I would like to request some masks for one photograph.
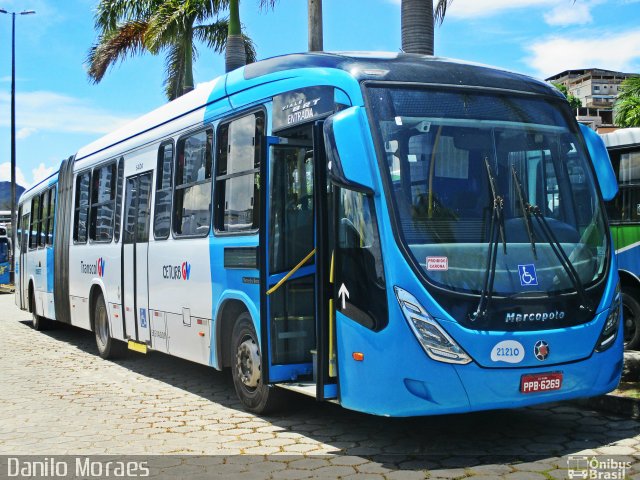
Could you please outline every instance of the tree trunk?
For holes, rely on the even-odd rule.
[[[194,89],[193,64],[193,30],[190,28],[185,40],[186,42],[185,46],[184,77],[184,81],[182,95],[186,94]]]
[[[323,51],[323,29],[322,6],[322,0],[308,0],[308,45],[309,51]]]
[[[241,34],[241,27],[239,15],[239,0],[230,0],[229,7],[229,25],[227,41],[225,52],[225,68],[227,73],[246,65],[246,55],[243,37]]]
[[[402,50],[407,53],[415,53],[429,55],[433,55],[434,51],[434,27],[433,0],[402,0],[401,7],[401,22]]]

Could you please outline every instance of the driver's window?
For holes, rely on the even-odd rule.
[[[313,152],[311,148],[302,146],[278,146],[273,148],[270,156],[271,184],[270,207],[270,272],[275,273],[289,270],[295,266],[314,249],[314,228],[313,220],[314,216],[313,199]]]

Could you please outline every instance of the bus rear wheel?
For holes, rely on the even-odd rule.
[[[126,347],[124,343],[112,338],[110,334],[108,315],[103,295],[99,295],[95,303],[94,316],[94,329],[98,351],[101,358],[106,359],[116,358],[122,356],[126,353]]]
[[[238,396],[246,410],[260,414],[270,413],[282,407],[283,401],[283,392],[272,386],[263,384],[261,376],[261,365],[262,359],[256,333],[250,316],[247,312],[243,312],[238,317],[234,325],[231,344],[233,357],[231,364],[233,383]]]
[[[30,308],[32,315],[32,326],[34,330],[39,331],[46,330],[49,326],[48,320],[44,317],[37,314],[34,291],[31,287],[29,294],[29,300]]]
[[[640,303],[637,299],[639,294],[638,290],[623,290],[622,295],[623,310],[624,334],[624,345],[626,350],[637,350],[640,346]]]

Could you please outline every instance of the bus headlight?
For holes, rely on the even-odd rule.
[[[469,364],[472,360],[463,350],[439,325],[431,316],[410,293],[396,286],[394,289],[399,303],[403,313],[410,327],[426,353],[432,359],[441,362],[459,364]]]
[[[596,348],[596,352],[601,352],[606,350],[614,344],[619,327],[621,312],[621,302],[620,287],[618,283],[611,306]]]

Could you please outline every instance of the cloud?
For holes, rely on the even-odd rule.
[[[568,4],[570,3],[562,3],[555,6],[551,11],[544,14],[544,18],[546,23],[552,26],[584,25],[592,22],[593,20],[591,13],[591,5],[584,3]]]
[[[16,138],[19,139],[25,139],[27,138],[37,131],[35,128],[31,128],[25,127],[26,128],[22,128],[16,132]]]
[[[640,28],[616,34],[600,35],[596,32],[591,32],[591,39],[576,35],[551,37],[532,44],[528,49],[531,55],[525,59],[525,63],[531,66],[537,76],[544,78],[568,69],[599,68],[623,71],[634,71],[640,67]]]
[[[0,181],[10,181],[11,179],[10,166],[10,162],[0,163]],[[23,173],[18,166],[16,169],[16,183],[22,186],[25,187],[29,184],[28,183],[25,178]]]
[[[33,185],[43,180],[48,177],[56,171],[58,167],[56,166],[51,166],[47,167],[42,161],[38,166],[38,167],[32,170],[33,180]]]
[[[590,11],[593,5],[603,0],[586,1],[581,0],[575,4],[569,0],[456,0],[447,8],[447,19],[473,19],[491,17],[511,10],[526,9],[550,10],[544,14],[545,21],[551,26],[563,26],[590,23],[592,19]],[[400,5],[401,0],[388,0],[388,2]]]
[[[17,108],[16,117],[17,127],[26,135],[39,131],[73,133],[98,134],[105,134],[122,126],[133,118],[110,112],[104,109],[95,107],[90,101],[48,91],[35,91],[31,92],[18,93],[16,99]],[[10,94],[0,92],[0,110],[8,112],[10,103]],[[5,127],[10,126],[9,115],[0,116],[0,126]]]

